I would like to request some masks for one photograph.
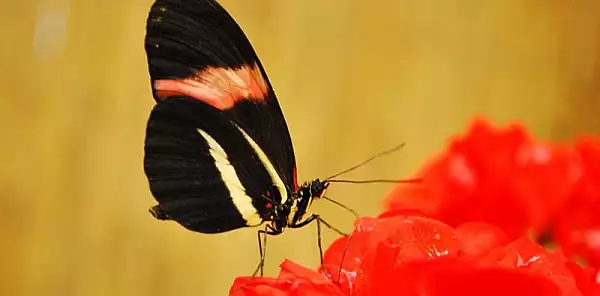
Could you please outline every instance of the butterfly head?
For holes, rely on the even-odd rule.
[[[300,186],[297,192],[293,194],[292,198],[290,200],[290,213],[288,216],[288,220],[287,222],[289,226],[293,226],[301,223],[314,199],[320,198],[323,193],[327,188],[329,184],[328,182],[324,182],[317,179],[310,182],[307,182]]]

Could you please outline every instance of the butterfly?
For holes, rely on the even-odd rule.
[[[358,168],[373,160],[402,148],[404,143],[374,156],[350,168],[321,180],[317,179],[298,185],[294,151],[287,125],[273,88],[257,55],[243,31],[226,10],[216,0],[157,0],[152,6],[146,22],[145,48],[153,96],[156,102],[147,122],[144,150],[144,169],[151,192],[158,204],[149,210],[156,219],[174,221],[189,230],[201,233],[221,233],[247,227],[266,226],[258,232],[260,262],[255,273],[263,271],[266,235],[280,235],[287,228],[299,228],[317,221],[319,251],[322,264],[321,223],[341,235],[345,234],[308,210],[314,200],[323,199],[331,202],[358,216],[352,209],[323,195],[332,182],[357,183],[413,183],[421,180],[372,180],[362,181],[340,180],[334,178]]]
[[[294,151],[287,125],[275,94],[262,65],[249,41],[239,26],[220,4],[212,0],[158,0],[152,5],[146,24],[145,46],[153,96],[156,102],[148,118],[144,148],[144,168],[151,192],[158,204],[149,210],[156,219],[174,221],[192,231],[203,233],[221,233],[245,227],[253,227],[265,224],[264,230],[259,230],[259,244],[261,234],[278,235],[286,228],[298,228],[315,221],[325,222],[316,214],[309,214],[307,210],[315,199],[319,199],[329,184],[329,180],[316,179],[298,186]]]

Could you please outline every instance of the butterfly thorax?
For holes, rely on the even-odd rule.
[[[302,222],[306,215],[308,209],[312,203],[314,199],[319,198],[328,186],[328,182],[323,182],[318,179],[316,179],[310,182],[306,182],[300,186],[298,190],[294,194],[292,200],[291,212],[288,218],[288,226],[293,226],[298,224]]]
[[[300,186],[297,191],[292,193],[285,203],[276,208],[271,219],[272,223],[271,225],[276,232],[281,232],[284,228],[289,227],[293,228],[303,222],[306,217],[307,211],[314,199],[319,198],[328,186],[329,182],[324,182],[317,179],[310,182],[307,182]]]

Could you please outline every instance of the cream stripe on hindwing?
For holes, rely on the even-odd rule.
[[[255,151],[261,161],[264,165],[274,185],[278,190],[281,196],[281,204],[285,204],[288,197],[287,193],[287,189],[285,185],[274,167],[271,162],[266,155],[262,150],[258,144],[241,128],[234,124],[246,139]]]
[[[232,201],[242,216],[248,226],[255,226],[260,225],[263,221],[252,203],[252,198],[246,194],[244,188],[239,179],[234,167],[229,160],[227,154],[214,138],[204,131],[200,129],[197,129],[200,134],[205,138],[209,146],[209,151],[212,157],[214,158],[216,166],[226,187],[230,193]]]

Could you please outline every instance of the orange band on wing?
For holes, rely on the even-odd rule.
[[[297,177],[297,170],[294,166],[293,173],[293,178],[294,188],[294,192],[298,192],[299,188]]]
[[[180,79],[170,79],[158,80],[154,82],[154,87],[156,91],[156,95],[160,98],[176,95],[182,95],[195,98],[222,110],[232,108],[236,102],[245,100],[264,101],[268,91],[267,84],[256,64],[253,66],[243,66],[237,69],[217,67],[210,67],[196,73],[191,77]]]

